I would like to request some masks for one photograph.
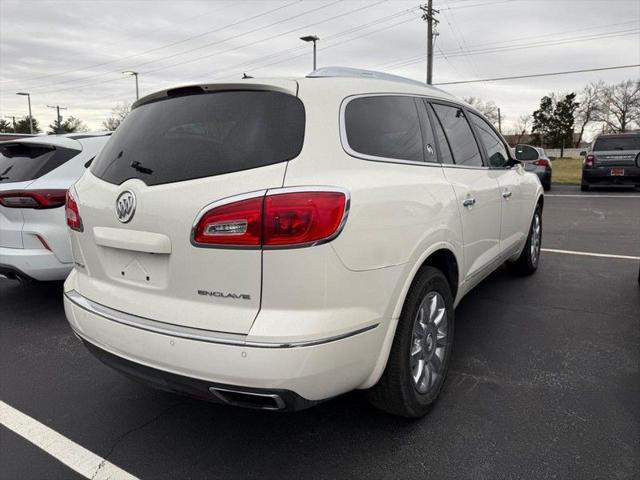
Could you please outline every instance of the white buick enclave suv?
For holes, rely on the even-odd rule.
[[[366,389],[374,406],[405,417],[422,417],[434,403],[445,380],[453,343],[455,306],[469,290],[505,261],[515,273],[533,274],[539,262],[543,193],[539,179],[511,158],[506,142],[478,112],[448,94],[413,81],[374,72],[328,68],[299,79],[264,79],[173,88],[141,98],[85,175],[72,188],[66,202],[75,266],[64,287],[64,305],[70,325],[90,350],[106,364],[157,387],[227,404],[277,410],[296,410],[354,389]]]

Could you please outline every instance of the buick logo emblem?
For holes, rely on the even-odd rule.
[[[117,218],[123,223],[128,223],[132,218],[135,212],[136,206],[136,201],[135,196],[132,191],[126,190],[121,193],[117,198],[116,203],[116,207],[115,209]]]

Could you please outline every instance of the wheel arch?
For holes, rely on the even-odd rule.
[[[456,255],[455,248],[451,245],[443,242],[424,253],[414,265],[407,277],[396,304],[375,368],[367,379],[359,388],[364,389],[369,388],[377,383],[385,369],[402,309],[410,288],[424,267],[431,266],[439,269],[446,277],[451,288],[455,306],[457,302],[457,296],[459,292],[460,280],[463,276],[460,270],[463,265],[461,255]]]

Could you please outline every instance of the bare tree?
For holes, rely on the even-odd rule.
[[[498,108],[494,101],[488,101],[486,102],[481,99],[477,97],[468,97],[463,99],[467,103],[482,113],[494,126],[498,127]],[[501,120],[504,122],[504,115]]]
[[[635,126],[640,126],[640,80],[628,80],[618,84],[605,87],[603,97],[603,111],[599,117],[604,123],[609,131],[622,133],[631,130]]]
[[[131,108],[131,105],[127,103],[123,103],[115,106],[111,112],[111,116],[105,120],[102,124],[105,129],[110,131],[114,131],[124,120],[129,113]]]
[[[593,82],[585,86],[581,92],[578,99],[580,104],[576,111],[576,127],[578,131],[578,137],[575,144],[576,148],[580,146],[585,129],[589,123],[596,121],[602,118],[603,106],[603,100],[605,89],[604,81]]]
[[[530,114],[521,114],[518,118],[512,129],[512,134],[515,138],[517,144],[521,143],[522,139],[527,135],[527,131],[530,127],[532,122],[532,118]]]

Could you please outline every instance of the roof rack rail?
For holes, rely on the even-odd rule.
[[[338,67],[332,66],[317,69],[307,75],[307,78],[339,77],[362,78],[366,78],[390,81],[419,85],[423,87],[430,87],[424,83],[404,77],[377,71],[345,67]]]

